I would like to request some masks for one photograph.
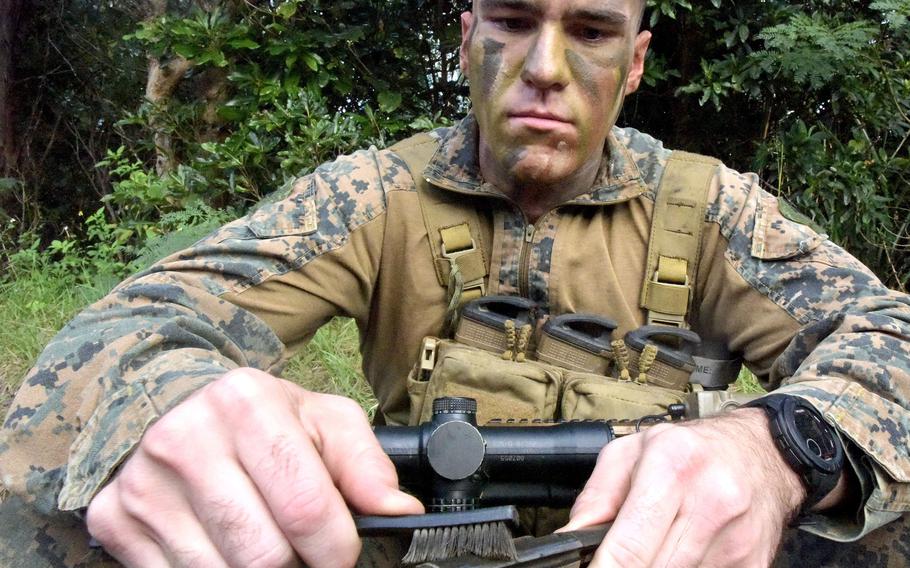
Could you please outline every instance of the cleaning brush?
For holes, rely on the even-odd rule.
[[[493,560],[516,560],[512,529],[518,526],[518,512],[514,506],[501,506],[463,511],[392,517],[369,516],[355,517],[355,522],[360,536],[369,536],[408,533],[412,535],[409,549],[402,559],[403,564],[416,564],[424,562],[451,559],[467,554]]]

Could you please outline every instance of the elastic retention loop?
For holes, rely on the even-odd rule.
[[[613,350],[614,358],[617,364],[619,371],[619,380],[626,381],[631,381],[631,375],[629,370],[630,364],[630,358],[626,344],[622,339],[617,339],[610,342]]]

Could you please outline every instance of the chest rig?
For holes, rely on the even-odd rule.
[[[444,396],[465,396],[477,399],[483,414],[477,421],[500,418],[523,420],[579,419],[601,418],[625,420],[666,413],[669,407],[691,401],[692,391],[720,390],[735,379],[740,365],[719,346],[706,346],[680,366],[675,366],[648,338],[666,333],[678,344],[700,342],[688,329],[701,248],[708,189],[720,161],[705,156],[677,151],[670,155],[658,189],[651,224],[644,281],[639,298],[648,325],[622,339],[607,338],[608,345],[595,340],[609,336],[609,319],[594,317],[599,323],[577,324],[595,335],[594,342],[566,345],[571,333],[559,335],[560,325],[547,325],[537,341],[532,305],[518,307],[522,299],[502,299],[508,305],[498,323],[487,318],[486,327],[470,316],[457,318],[464,307],[484,297],[489,270],[484,259],[478,212],[460,196],[434,186],[422,175],[439,144],[429,134],[420,134],[391,147],[407,164],[414,179],[439,285],[445,288],[449,299],[445,338],[427,337],[423,342],[420,357],[407,379],[412,424],[429,420],[433,399]],[[571,321],[577,323],[589,315],[579,315]],[[573,330],[570,322],[565,320],[564,330]]]

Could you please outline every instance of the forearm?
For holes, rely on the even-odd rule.
[[[165,284],[163,274],[155,274],[130,282],[84,312],[62,330],[42,354],[14,400],[3,428],[1,468],[8,488],[30,499],[55,502],[63,511],[82,508],[141,437],[148,425],[191,393],[237,366],[273,367],[281,359],[282,343],[253,314],[245,313],[185,283],[178,293],[174,284]],[[237,335],[244,329],[260,336],[257,349]]]

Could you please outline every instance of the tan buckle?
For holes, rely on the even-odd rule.
[[[672,314],[651,309],[648,311],[647,320],[647,325],[662,325],[686,329],[688,328],[685,319],[685,312],[682,314]],[[654,278],[651,282],[656,285],[668,290],[677,291],[686,299],[684,306],[688,308],[689,280],[688,275],[683,283],[663,282],[660,279],[660,271],[655,271]]]
[[[426,337],[422,343],[419,366],[420,371],[419,378],[422,381],[428,381],[432,372],[436,362],[436,358],[438,341],[432,337]]]
[[[685,316],[661,313],[652,311],[648,311],[647,325],[662,325],[686,329],[688,327],[685,321]]]
[[[455,263],[457,258],[471,253],[478,252],[474,239],[472,238],[470,247],[465,249],[456,251],[450,253],[446,250],[445,241],[441,245],[441,256],[451,263]],[[479,290],[479,296],[485,296],[485,289],[484,278],[482,277],[473,280],[464,282],[463,287],[463,294],[469,291]]]

